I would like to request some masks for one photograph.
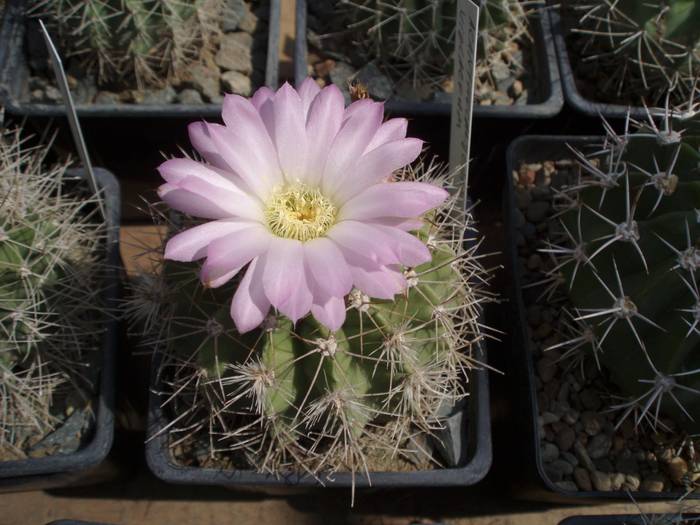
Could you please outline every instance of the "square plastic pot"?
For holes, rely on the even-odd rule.
[[[551,5],[547,10],[549,14],[550,22],[547,29],[551,30],[557,56],[565,100],[570,105],[577,111],[591,117],[599,117],[624,119],[629,114],[633,118],[639,120],[647,118],[647,110],[641,106],[631,106],[620,104],[611,104],[590,100],[584,97],[578,89],[565,38],[565,31],[562,25],[562,21],[559,5]],[[652,115],[659,113],[651,109]]]
[[[160,432],[169,423],[160,406],[165,397],[156,393],[162,390],[157,380],[157,372],[162,357],[156,353],[152,364],[148,422],[148,440],[146,446],[146,458],[150,469],[159,478],[167,482],[179,484],[206,485],[233,487],[259,487],[262,491],[283,492],[296,488],[326,487],[333,488],[350,488],[353,484],[352,473],[340,471],[327,479],[320,473],[323,483],[311,476],[295,473],[282,474],[278,476],[250,470],[226,470],[178,465],[170,455],[167,432]],[[466,409],[468,415],[465,419],[468,452],[466,462],[459,467],[407,472],[370,472],[370,480],[361,474],[355,475],[354,486],[360,488],[377,488],[440,487],[471,486],[483,479],[491,466],[491,447],[488,372],[482,369],[473,372],[469,382],[472,386]]]
[[[29,79],[30,73],[26,55],[26,0],[8,0],[0,27],[0,106],[4,106],[9,113],[20,115],[52,117],[65,116],[64,105],[32,102],[29,99]],[[219,117],[221,110],[221,103],[191,104],[172,103],[168,104],[120,104],[76,104],[77,114],[82,117]],[[269,0],[270,7],[265,74],[265,86],[276,87],[278,83],[280,0]]]
[[[539,101],[524,105],[490,106],[474,104],[473,115],[476,118],[525,119],[542,119],[552,117],[559,113],[564,103],[552,33],[549,27],[550,21],[548,16],[541,10],[530,16],[530,27],[534,41],[533,54],[533,70],[530,74],[537,84],[531,88]],[[296,0],[296,31],[294,55],[295,73],[295,80],[298,86],[308,75],[307,46],[307,0]],[[389,99],[385,103],[386,112],[403,115],[449,116],[451,112],[451,102],[420,101],[420,102]],[[330,2],[338,0],[324,0]]]
[[[47,489],[82,484],[90,484],[111,477],[114,469],[105,461],[112,446],[114,431],[116,358],[118,343],[118,321],[109,317],[105,322],[106,329],[103,337],[99,389],[95,406],[96,414],[92,439],[77,451],[73,453],[0,462],[0,492]],[[118,305],[120,256],[119,251],[119,229],[121,200],[119,184],[113,174],[103,168],[94,168],[97,185],[103,193],[108,231],[106,246],[106,255],[110,269],[109,281],[104,294],[105,304],[115,309]],[[81,168],[67,171],[67,177],[86,180],[86,173]]]
[[[518,272],[518,258],[514,212],[516,205],[512,173],[517,170],[520,163],[571,158],[572,154],[566,144],[579,149],[589,144],[602,143],[604,137],[594,136],[561,136],[533,135],[521,137],[512,142],[507,151],[503,205],[504,225],[506,229],[506,243],[505,250],[507,270],[510,277],[509,296],[511,308],[512,332],[511,358],[513,362],[513,369],[517,371],[514,379],[517,383],[516,409],[526,434],[523,438],[527,448],[526,468],[524,484],[518,488],[526,498],[544,501],[581,504],[587,502],[598,503],[602,500],[630,501],[630,494],[636,500],[677,500],[686,494],[681,490],[663,492],[633,491],[566,491],[555,485],[546,475],[540,449],[539,407],[535,385],[535,367],[533,355],[529,351],[526,311],[523,298],[521,276]],[[697,492],[687,498],[698,498]]]
[[[284,473],[278,476],[250,470],[226,470],[185,466],[176,463],[170,454],[168,433],[161,431],[169,422],[161,407],[167,396],[158,393],[163,391],[159,382],[158,372],[162,356],[156,352],[152,361],[146,451],[146,458],[150,469],[159,478],[170,483],[201,485],[214,485],[232,487],[256,487],[266,492],[286,493],[298,488],[326,487],[347,488],[354,486],[359,488],[448,487],[475,485],[485,477],[491,466],[492,458],[489,381],[487,368],[474,370],[469,378],[470,392],[463,409],[466,413],[463,430],[466,452],[464,459],[458,467],[405,472],[370,472],[370,480],[361,474],[354,476],[348,472],[338,472],[327,478],[322,475],[323,483],[312,476],[296,473]],[[480,343],[477,348],[477,358],[487,364],[486,348]]]

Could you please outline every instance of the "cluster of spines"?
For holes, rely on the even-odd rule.
[[[452,63],[456,31],[457,0],[393,0],[389,1],[365,0],[339,0],[350,21],[348,25],[352,28],[362,28],[366,33],[362,38],[368,57],[376,58],[399,80],[406,78],[415,85],[426,86],[440,86],[450,73],[448,65]],[[488,76],[493,64],[503,60],[503,53],[507,54],[513,42],[528,36],[527,16],[530,6],[541,4],[538,0],[525,1],[517,0],[487,0],[481,9],[478,66],[478,78]],[[513,31],[499,31],[506,26],[512,26]],[[522,67],[522,64],[511,64],[515,67]]]
[[[99,247],[104,237],[104,223],[98,216],[95,196],[72,195],[67,189],[66,165],[46,168],[47,147],[29,147],[19,130],[6,131],[0,135],[0,370],[2,377],[0,392],[0,446],[21,458],[28,439],[40,438],[57,421],[52,408],[63,384],[82,389],[90,384],[93,373],[89,370],[90,354],[99,344],[104,265],[99,256]]]
[[[700,171],[700,142],[692,130],[697,129],[697,108],[692,97],[681,109],[666,111],[655,119],[650,113],[644,122],[628,119],[623,133],[618,134],[605,122],[606,139],[586,152],[572,150],[580,168],[578,183],[555,191],[554,221],[559,223],[558,234],[551,236],[541,251],[551,258],[545,278],[537,284],[547,284],[550,299],[564,303],[561,340],[547,349],[562,352],[562,357],[580,365],[590,356],[608,369],[622,391],[622,397],[613,400],[609,408],[620,412],[619,425],[630,416],[636,425],[647,424],[654,429],[665,428],[664,418],[671,413],[681,426],[691,433],[700,423],[700,365],[697,349],[700,344],[700,298],[696,277],[700,262],[698,219],[700,200],[695,188]]]
[[[691,5],[683,0],[666,0],[655,2],[642,2],[635,0],[625,0],[612,2],[608,0],[575,0],[568,3],[572,10],[572,32],[585,35],[587,39],[583,48],[584,60],[594,61],[599,68],[609,74],[605,84],[619,97],[624,94],[632,94],[653,105],[660,104],[668,91],[673,90],[678,102],[684,100],[693,89],[700,75],[700,5]]]
[[[160,86],[173,74],[183,74],[187,66],[215,47],[220,31],[220,20],[225,9],[224,0],[197,0],[193,2],[182,0],[34,0],[30,12],[34,15],[43,17],[57,32],[62,50],[66,57],[73,57],[80,61],[86,69],[97,71],[101,83],[136,82],[139,88]]]
[[[408,290],[394,301],[374,300],[355,289],[346,297],[347,319],[340,331],[331,333],[308,316],[293,327],[288,319],[271,314],[260,329],[245,335],[237,334],[228,316],[228,305],[236,284],[216,289],[203,289],[193,265],[166,262],[155,270],[155,277],[135,281],[127,311],[132,321],[155,329],[141,334],[146,345],[159,347],[164,356],[159,375],[163,381],[172,444],[205,434],[211,455],[238,452],[246,467],[279,474],[287,468],[312,474],[344,470],[367,475],[367,456],[377,452],[406,457],[409,448],[427,464],[436,460],[428,451],[415,444],[415,436],[433,434],[442,428],[441,413],[467,395],[468,372],[479,365],[478,347],[485,331],[479,320],[481,302],[489,297],[480,289],[485,278],[475,246],[466,246],[471,226],[469,213],[461,211],[462,198],[457,194],[440,210],[430,217],[420,234],[433,253],[433,261],[417,268],[405,268]],[[433,164],[422,173],[407,169],[403,176],[410,180],[434,178],[440,168]]]

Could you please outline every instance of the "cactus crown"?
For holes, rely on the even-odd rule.
[[[158,263],[153,273],[135,282],[126,315],[140,326],[147,346],[157,346],[164,355],[159,374],[168,393],[168,416],[179,419],[171,432],[171,444],[187,443],[207,447],[204,464],[211,460],[278,474],[288,469],[320,476],[320,472],[346,471],[368,475],[368,461],[386,456],[412,458],[413,468],[429,466],[436,461],[424,439],[442,427],[444,410],[468,394],[466,380],[470,369],[478,365],[476,349],[482,337],[479,321],[480,302],[487,298],[478,285],[484,274],[472,247],[464,246],[471,222],[460,206],[463,201],[458,193],[426,220],[426,224],[418,234],[434,254],[431,262],[404,270],[410,287],[393,301],[372,299],[355,289],[345,299],[347,318],[341,329],[332,334],[309,315],[293,326],[287,318],[271,314],[261,328],[240,336],[232,325],[227,306],[237,282],[215,289],[202,288],[195,264],[170,262]],[[407,168],[399,178],[410,180],[433,178],[442,169],[435,164],[418,172]],[[169,220],[169,230],[181,229]]]
[[[5,131],[0,134],[0,368],[3,380],[0,384],[0,406],[3,416],[0,426],[0,448],[21,458],[25,449],[42,437],[58,422],[55,406],[61,398],[77,388],[86,392],[95,377],[90,365],[94,360],[94,350],[99,347],[102,317],[100,313],[105,267],[99,249],[104,240],[105,226],[98,218],[94,198],[69,191],[65,165],[44,168],[48,148],[29,148],[18,131]]]
[[[697,181],[700,174],[700,136],[691,131],[696,116],[680,124],[669,111],[659,126],[651,116],[644,122],[627,121],[638,130],[617,135],[608,125],[605,141],[586,152],[575,151],[583,173],[579,182],[562,190],[555,201],[559,225],[544,251],[553,257],[555,263],[549,274],[567,294],[572,308],[566,341],[554,347],[566,349],[565,357],[587,352],[608,370],[625,397],[613,403],[612,408],[620,412],[620,423],[632,417],[636,426],[646,422],[655,429],[664,426],[663,416],[671,416],[690,433],[700,430],[700,296],[697,271],[700,267],[700,195]],[[679,124],[687,128],[685,132],[674,130]]]
[[[613,91],[618,98],[624,94],[633,96],[637,105],[640,98],[653,105],[661,103],[667,91],[673,87],[677,102],[684,100],[692,89],[700,73],[700,3],[684,0],[666,0],[655,2],[646,2],[635,0],[623,0],[612,2],[605,0],[570,0],[566,3],[572,10],[572,32],[587,36],[582,52],[586,60],[594,61],[605,82],[602,91]]]
[[[182,74],[188,65],[213,49],[220,32],[220,21],[224,8],[224,0],[199,0],[193,1],[171,0],[32,0],[30,12],[49,21],[59,37],[60,47],[67,58],[73,57],[79,60],[86,69],[97,71],[101,83],[125,82],[136,82],[139,88],[162,85],[169,76]]]

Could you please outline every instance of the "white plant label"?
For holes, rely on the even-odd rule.
[[[479,20],[479,7],[471,0],[457,0],[457,12],[455,34],[455,45],[453,75],[454,88],[452,100],[450,144],[450,171],[455,178],[455,182],[468,181],[474,89],[474,80],[475,74]],[[456,175],[464,173],[464,178]]]

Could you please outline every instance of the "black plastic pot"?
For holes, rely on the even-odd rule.
[[[287,492],[293,488],[327,487],[344,488],[354,486],[364,488],[449,487],[474,485],[485,477],[491,466],[492,456],[489,383],[488,372],[485,368],[473,371],[470,377],[470,392],[464,410],[468,413],[465,419],[466,433],[466,452],[464,461],[459,467],[409,472],[370,472],[370,480],[359,473],[354,479],[350,472],[334,473],[330,478],[323,478],[323,484],[312,476],[296,473],[290,473],[278,476],[261,473],[251,470],[225,470],[177,465],[170,455],[167,432],[162,431],[169,422],[160,406],[167,397],[163,394],[158,373],[162,355],[157,352],[152,361],[146,451],[147,462],[152,472],[163,481],[182,484],[259,487],[268,492]],[[477,349],[477,355],[480,362],[487,363],[486,348],[480,343]]]
[[[96,412],[93,435],[91,441],[74,453],[0,462],[0,492],[47,489],[80,484],[91,484],[113,476],[114,468],[105,461],[113,443],[115,406],[116,360],[119,334],[117,319],[110,318],[105,321],[106,329],[103,338],[98,400],[95,406]],[[101,168],[94,168],[98,186],[103,191],[108,230],[106,256],[111,270],[108,285],[105,291],[105,303],[112,308],[116,308],[118,299],[120,255],[119,250],[119,233],[121,198],[119,184],[113,174]],[[67,176],[85,180],[86,174],[81,168],[67,171]]]
[[[8,0],[0,29],[0,106],[4,106],[10,114],[53,117],[66,115],[63,105],[29,102],[29,68],[25,54],[26,38],[26,23],[25,8],[26,0]],[[191,105],[175,103],[171,104],[76,104],[79,117],[215,117],[220,115],[222,105],[214,103]],[[276,88],[278,81],[280,0],[270,0],[269,25],[265,77],[265,85]]]
[[[561,503],[571,503],[598,502],[612,499],[630,501],[630,493],[635,500],[677,500],[686,494],[682,490],[663,492],[634,491],[566,491],[555,485],[547,476],[541,456],[540,446],[539,409],[535,383],[535,368],[534,359],[529,350],[526,311],[523,298],[521,276],[518,271],[518,259],[514,212],[516,205],[512,173],[517,170],[520,163],[571,158],[572,154],[566,144],[580,149],[589,144],[602,144],[603,136],[561,136],[533,135],[521,137],[512,142],[507,151],[505,188],[503,204],[504,223],[506,234],[506,264],[510,279],[509,296],[511,307],[512,365],[517,383],[516,404],[517,413],[522,414],[518,422],[524,426],[520,430],[528,450],[524,451],[526,469],[524,483],[517,488],[526,498]],[[700,497],[696,492],[688,498]]]
[[[534,40],[533,59],[534,70],[530,76],[537,82],[532,90],[536,95],[537,101],[524,105],[496,106],[474,105],[473,115],[477,118],[538,119],[553,117],[558,114],[562,108],[564,102],[554,46],[549,26],[550,22],[545,13],[539,11],[531,16],[531,29]],[[295,70],[295,80],[298,86],[308,75],[306,26],[307,22],[307,0],[296,0],[296,31],[294,56]],[[450,116],[452,103],[427,101],[423,102],[405,101],[390,99],[384,104],[388,113],[410,115],[431,115]]]
[[[584,516],[572,516],[561,521],[558,525],[647,525],[652,522],[648,520],[662,515],[657,514],[651,514],[644,517],[637,515],[606,515]],[[700,515],[694,514],[683,515],[688,520],[686,525],[691,525],[694,521],[699,519]],[[670,524],[670,522],[664,522]]]
[[[638,120],[644,119],[647,115],[645,108],[640,106],[632,107],[620,104],[611,104],[589,100],[579,92],[566,44],[565,35],[559,5],[553,5],[548,8],[550,21],[549,29],[551,29],[556,51],[564,94],[567,103],[576,110],[592,117],[619,118],[626,118],[628,114]],[[652,114],[658,113],[652,110]]]
[[[323,484],[311,476],[295,473],[278,476],[261,473],[251,470],[225,470],[184,466],[176,464],[169,453],[167,432],[161,432],[168,422],[160,406],[165,398],[157,393],[161,391],[157,376],[161,355],[156,355],[153,360],[152,367],[148,423],[149,440],[146,445],[146,457],[150,469],[159,478],[167,482],[181,484],[258,487],[289,489],[293,487],[326,487],[345,488],[353,486],[352,474],[348,472],[334,473],[332,479],[323,477]],[[354,481],[355,487],[390,488],[471,486],[484,478],[490,468],[492,457],[488,379],[488,372],[484,369],[473,372],[470,382],[472,387],[467,408],[468,456],[464,465],[458,467],[410,472],[371,472],[369,481],[363,475],[357,475]]]

